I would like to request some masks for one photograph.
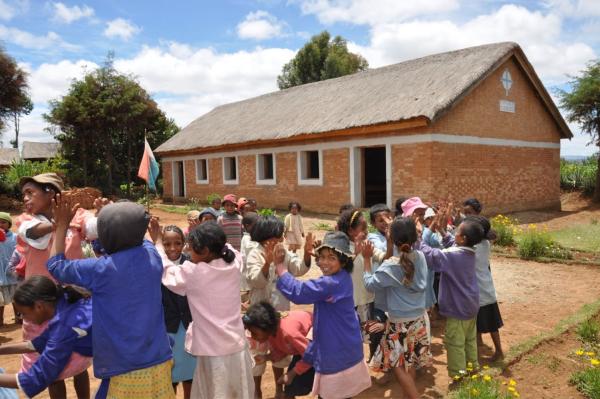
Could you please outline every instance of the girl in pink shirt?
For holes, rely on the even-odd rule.
[[[240,315],[241,302],[239,293],[242,262],[241,255],[228,244],[222,228],[214,222],[208,222],[200,225],[191,231],[188,237],[191,259],[180,265],[175,264],[163,255],[164,272],[162,282],[165,287],[177,294],[186,296],[191,312],[193,321],[188,327],[185,346],[187,351],[198,358],[192,386],[191,397],[201,399],[224,398],[253,399],[254,393],[254,383],[252,375],[253,362],[247,346],[244,329]]]

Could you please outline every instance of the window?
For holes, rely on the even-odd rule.
[[[256,180],[257,184],[275,184],[276,180],[275,175],[275,157],[273,153],[268,154],[261,154],[257,155],[256,160]]]
[[[223,184],[238,184],[237,157],[233,156],[234,157],[223,157]]]
[[[301,151],[298,155],[298,176],[299,184],[312,185],[322,185],[322,152],[319,150],[314,150],[312,151]]]
[[[209,182],[208,171],[208,160],[206,159],[199,159],[197,160],[196,161],[196,183],[201,184],[208,184]]]

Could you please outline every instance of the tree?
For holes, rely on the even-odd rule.
[[[580,76],[573,77],[569,83],[571,87],[571,92],[559,90],[560,107],[567,112],[567,121],[579,124],[584,132],[591,136],[591,140],[589,144],[594,144],[600,148],[600,60],[590,63]],[[596,177],[596,183],[593,196],[593,202],[600,202],[600,153],[597,160],[599,168]]]
[[[11,145],[13,145],[13,148],[19,148],[20,119],[22,115],[29,115],[33,108],[33,104],[27,96],[24,100],[23,106],[19,109],[13,111],[12,114],[13,124],[15,131],[15,139],[10,141]]]
[[[33,107],[27,91],[27,74],[19,67],[14,59],[7,54],[0,47],[0,130],[1,132],[9,120],[15,123],[15,129],[17,136],[15,140],[18,144],[18,125],[20,115],[30,113]]]
[[[62,146],[63,157],[70,163],[68,176],[72,183],[88,185],[90,176],[94,178],[93,183],[109,194],[117,187],[127,185],[127,195],[131,194],[131,183],[136,174],[144,147],[144,133],[152,147],[157,146],[176,133],[179,129],[171,119],[167,118],[147,92],[141,87],[133,77],[119,73],[114,69],[110,55],[103,66],[87,74],[80,80],[74,80],[67,94],[59,100],[50,101],[50,111],[43,117],[54,126],[50,130]]]
[[[277,82],[280,89],[284,89],[299,85],[328,79],[343,76],[368,69],[368,62],[361,55],[352,53],[348,51],[346,40],[340,36],[336,36],[332,41],[330,35],[326,30],[314,36],[301,48],[293,59],[283,67],[282,74],[277,77]]]

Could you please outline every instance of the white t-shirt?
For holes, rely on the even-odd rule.
[[[485,239],[475,246],[475,256],[476,274],[479,287],[479,301],[480,307],[492,304],[497,302],[496,293],[490,268],[491,243]]]
[[[32,219],[24,222],[19,226],[18,233],[19,237],[27,243],[30,247],[40,250],[44,250],[48,247],[53,233],[49,233],[41,237],[36,239],[28,238],[26,235],[27,231],[41,223],[50,223],[52,222],[42,215],[33,215]]]

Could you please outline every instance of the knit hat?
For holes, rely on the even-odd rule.
[[[191,210],[186,214],[187,220],[194,220],[199,219],[201,215],[200,211],[196,210]]]
[[[235,195],[233,194],[226,194],[222,201],[222,205],[223,205],[227,202],[230,202],[236,206],[237,206],[237,200]]]
[[[426,212],[425,210],[424,218],[425,220],[436,215],[435,211],[431,208],[427,208]]]
[[[59,193],[64,190],[64,183],[62,179],[55,173],[42,173],[44,174],[39,174],[32,177],[22,177],[19,184],[21,188],[29,182],[35,182],[42,185],[47,184],[52,185],[55,189],[57,193]]]
[[[337,252],[344,255],[352,258],[353,255],[350,249],[350,240],[348,236],[344,233],[339,231],[329,232],[325,235],[323,240],[320,246],[316,248],[316,252],[320,251],[323,248],[327,248],[332,249]]]
[[[403,212],[403,216],[408,217],[409,217],[413,214],[415,210],[420,209],[426,209],[429,207],[423,203],[419,197],[412,197],[403,202],[401,206]]]
[[[12,226],[12,219],[9,213],[5,212],[0,212],[0,220],[3,220],[9,223],[9,228],[13,227]]]

